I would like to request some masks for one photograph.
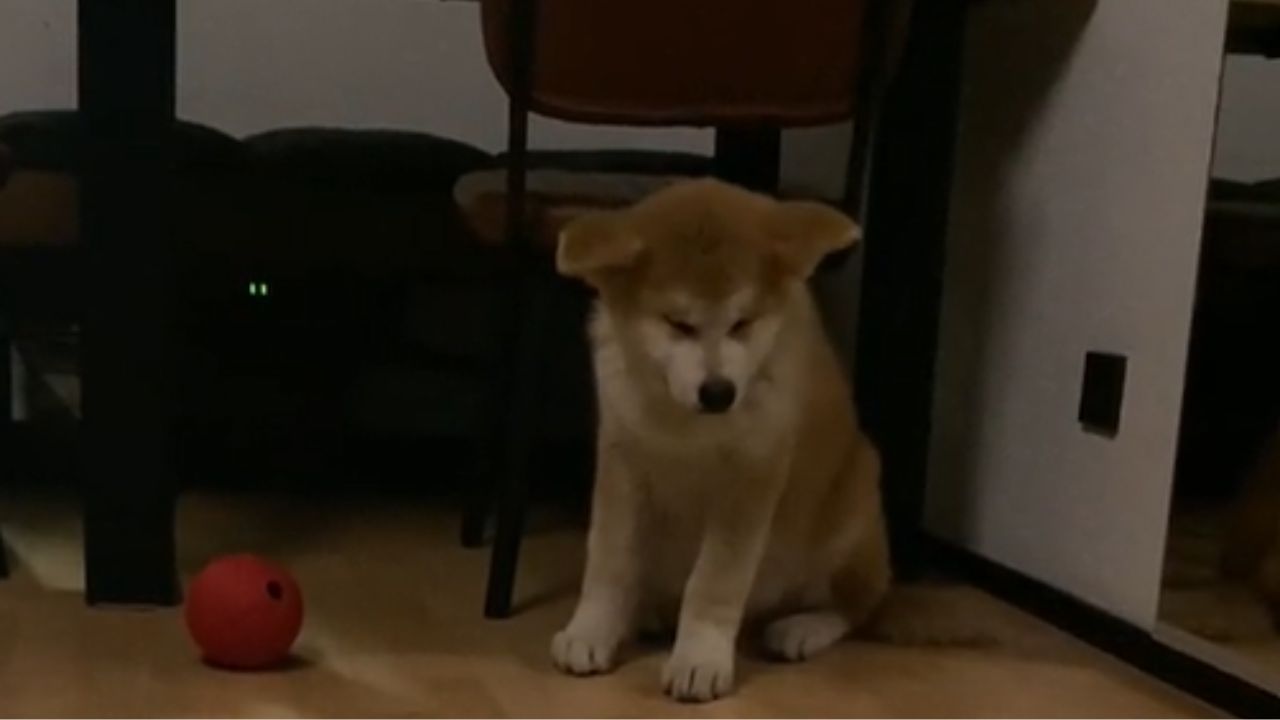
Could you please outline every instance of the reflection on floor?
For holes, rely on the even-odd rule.
[[[0,586],[0,714],[23,716],[594,716],[1125,716],[1211,716],[1211,710],[993,600],[989,612],[1010,631],[1010,643],[990,649],[922,649],[849,642],[807,665],[784,666],[746,659],[738,695],[705,707],[680,706],[662,698],[657,687],[661,649],[638,650],[618,673],[581,681],[554,673],[546,657],[549,637],[569,612],[581,556],[581,535],[562,523],[532,532],[522,563],[523,612],[507,622],[481,620],[480,605],[487,555],[455,544],[455,515],[415,499],[323,498],[310,500],[201,494],[184,500],[181,513],[181,569],[188,574],[217,553],[250,549],[280,560],[294,569],[305,591],[308,616],[295,667],[276,673],[238,674],[210,670],[196,661],[175,610],[90,610],[82,604],[76,513],[67,501],[4,488],[0,511],[17,574]]]
[[[1266,604],[1253,588],[1223,579],[1220,567],[1227,527],[1233,517],[1228,506],[1176,510],[1171,517],[1160,611],[1162,621],[1217,645],[1259,676],[1280,683],[1280,634]]]
[[[1261,592],[1280,600],[1280,377],[1280,337],[1275,324],[1280,302],[1280,177],[1243,182],[1238,179],[1211,178],[1190,344],[1167,551],[1161,615],[1165,623],[1204,639],[1205,650],[1231,664],[1233,672],[1247,672],[1280,689],[1280,642]],[[1267,0],[1232,5],[1232,51],[1256,52],[1260,28],[1275,25],[1279,5]],[[1249,63],[1227,62],[1225,87],[1236,86],[1231,74]]]

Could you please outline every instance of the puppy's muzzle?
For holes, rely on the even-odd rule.
[[[736,387],[734,383],[724,378],[713,377],[706,380],[698,387],[698,401],[701,412],[709,414],[721,414],[727,412],[733,405],[736,399]]]

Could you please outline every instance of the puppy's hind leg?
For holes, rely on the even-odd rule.
[[[886,545],[878,533],[876,539],[859,547],[832,580],[832,593],[835,601],[831,607],[807,611],[783,617],[766,626],[763,639],[765,647],[773,656],[785,661],[803,661],[829,648],[853,631],[862,627],[880,605],[889,589],[891,576]]]
[[[767,625],[764,631],[763,641],[766,649],[772,656],[780,660],[795,662],[807,659],[832,646],[848,634],[850,627],[848,620],[840,613],[834,610],[814,610],[785,616]]]
[[[863,627],[883,602],[891,584],[891,569],[887,537],[881,516],[877,511],[871,518],[849,553],[830,579],[825,600],[815,609],[783,617],[766,626],[763,639],[766,650],[779,659],[790,661],[805,660],[829,648],[850,633]],[[866,454],[863,461],[869,466],[859,468],[859,472],[877,473],[875,454]],[[878,497],[870,499],[878,508]]]

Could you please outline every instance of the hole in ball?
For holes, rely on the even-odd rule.
[[[281,600],[283,596],[283,588],[279,582],[272,580],[267,583],[266,588],[267,594],[274,600]]]

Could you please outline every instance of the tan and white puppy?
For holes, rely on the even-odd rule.
[[[859,428],[846,380],[805,283],[823,256],[858,241],[860,230],[846,215],[817,202],[782,202],[709,179],[676,183],[628,209],[586,215],[568,224],[559,237],[558,271],[590,283],[600,293],[591,328],[600,409],[598,464],[584,583],[576,612],[551,645],[556,666],[579,676],[611,670],[620,648],[646,622],[676,628],[675,646],[662,677],[667,694],[681,700],[706,701],[727,694],[734,684],[736,642],[744,620],[761,619],[765,647],[779,658],[798,661],[825,649],[868,620],[890,588],[890,567],[880,499],[878,453]]]

